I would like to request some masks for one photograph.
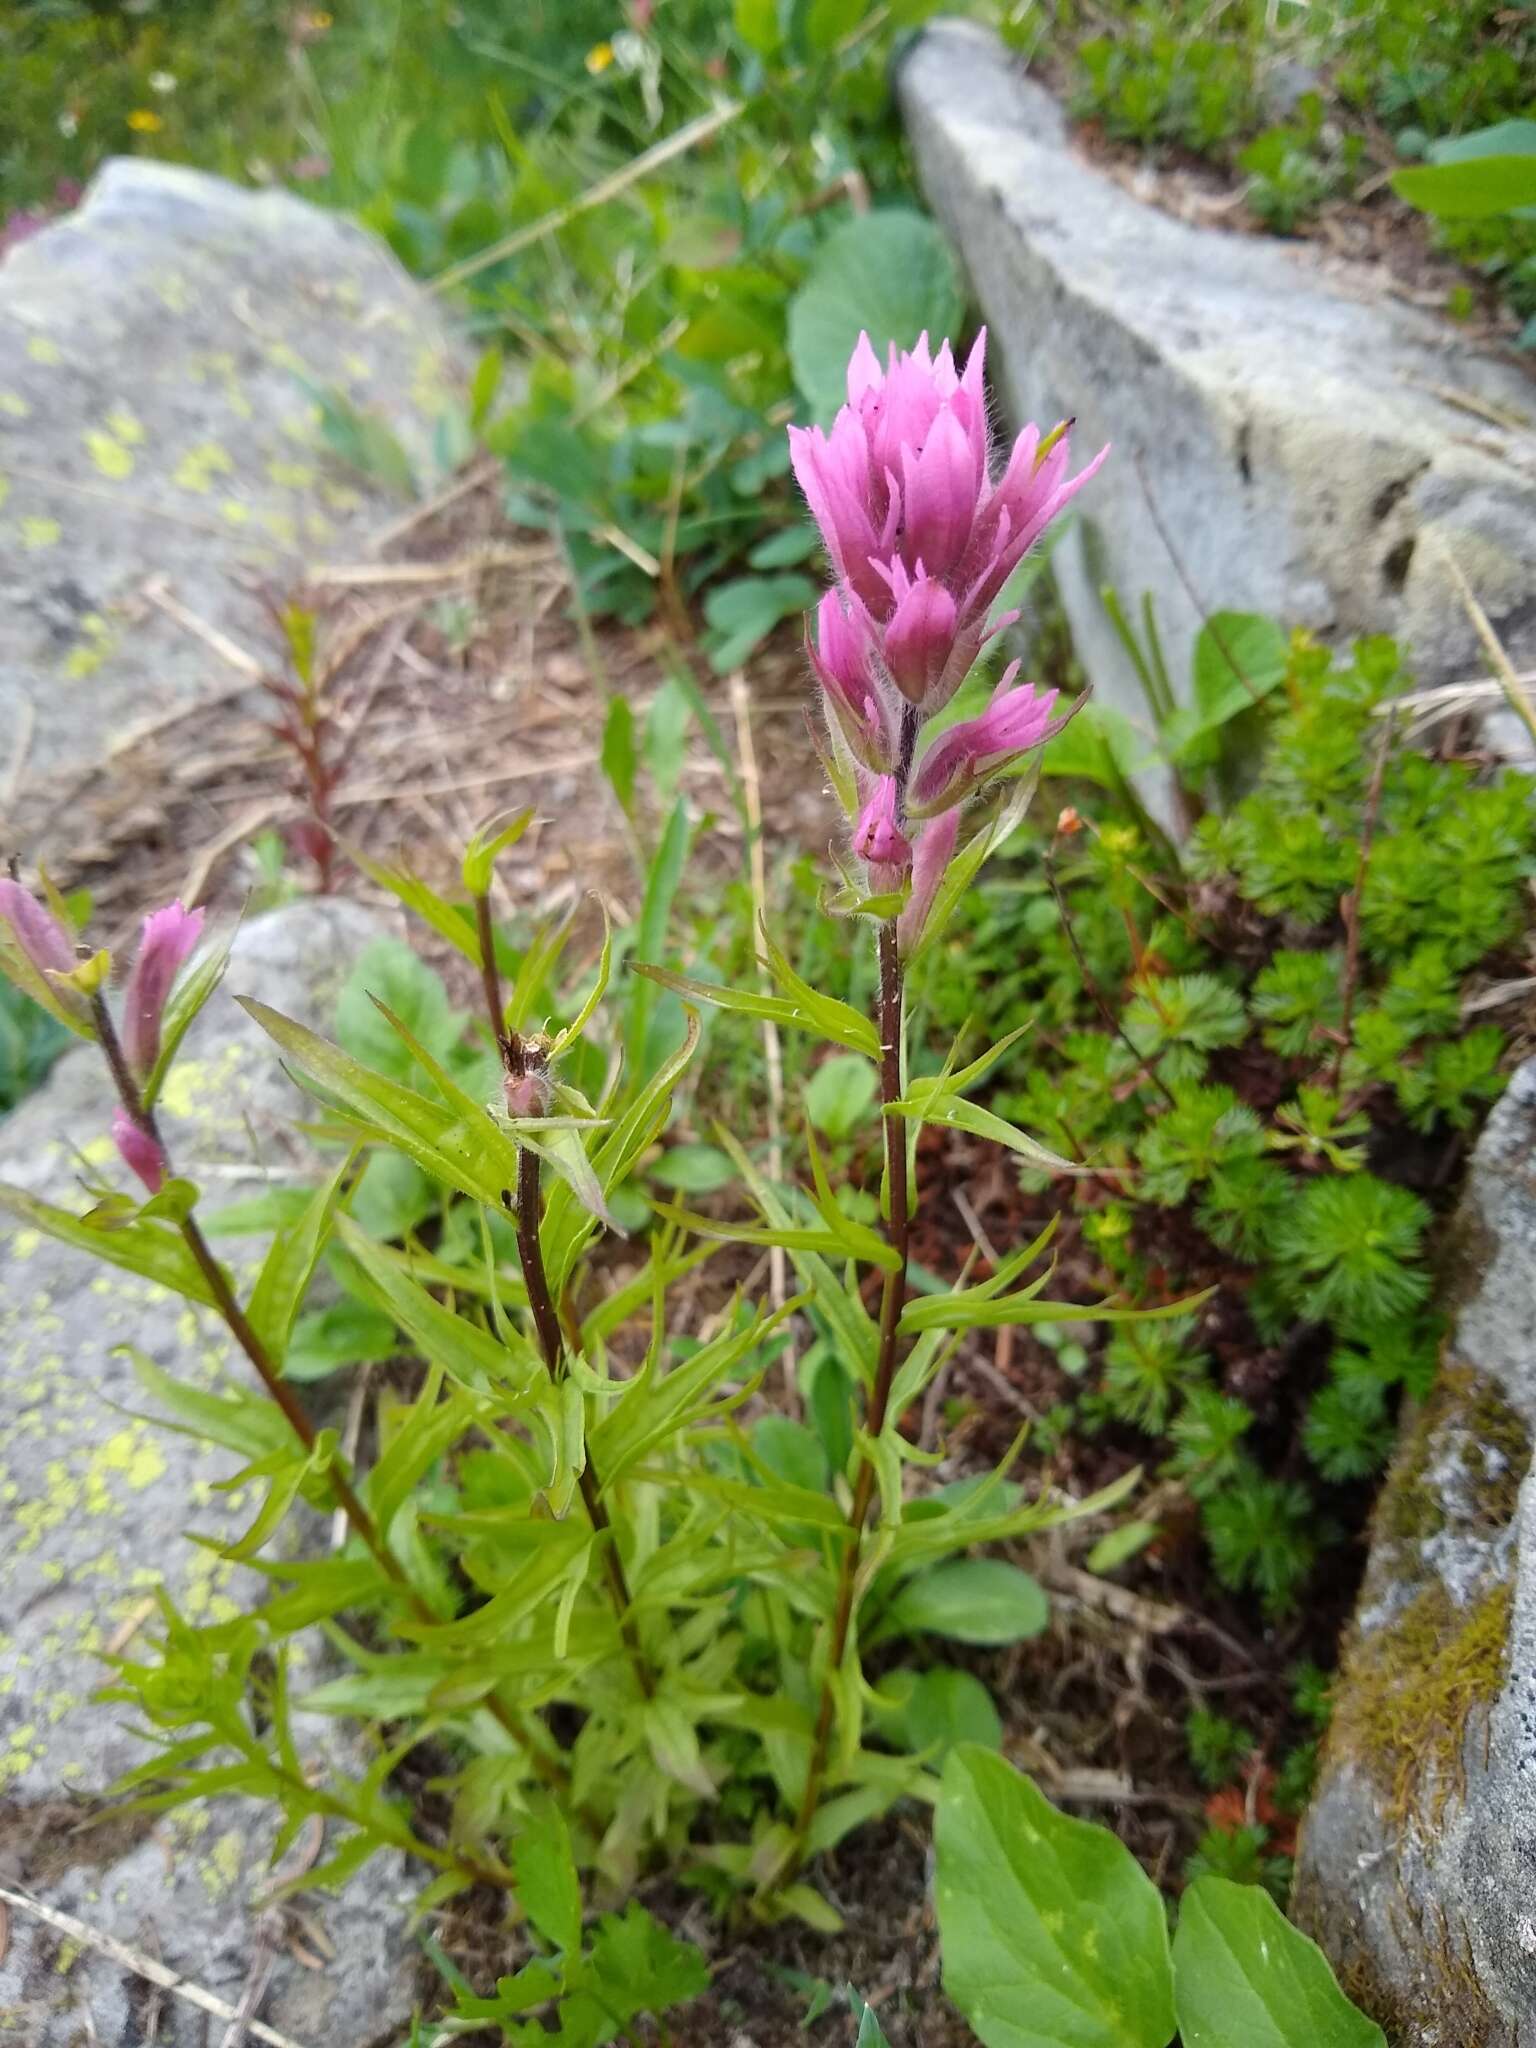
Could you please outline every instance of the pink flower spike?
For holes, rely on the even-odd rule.
[[[0,922],[7,924],[17,946],[34,968],[43,976],[50,972],[69,973],[76,964],[74,943],[62,925],[49,910],[16,882],[8,878],[0,878]]]
[[[907,701],[919,706],[937,684],[943,674],[955,642],[957,618],[955,600],[943,584],[927,575],[920,561],[916,577],[910,579],[900,561],[893,564],[896,606],[884,630],[884,655],[891,676]]]
[[[121,1045],[130,1068],[141,1080],[151,1072],[158,1056],[163,1012],[177,974],[199,939],[204,921],[203,910],[187,912],[178,900],[145,918],[140,945],[125,990]]]
[[[133,1120],[125,1108],[119,1106],[114,1113],[112,1124],[112,1139],[122,1160],[152,1195],[159,1194],[165,1178],[166,1162],[163,1152],[152,1136]]]
[[[912,846],[900,829],[897,810],[897,785],[894,776],[884,775],[876,780],[854,826],[853,845],[855,853],[873,867],[907,871],[912,861]]]
[[[990,771],[1041,743],[1048,735],[1057,691],[1037,693],[1032,685],[1012,686],[1020,664],[1014,662],[1005,672],[987,709],[976,718],[956,724],[929,749],[914,774],[911,791],[914,810],[919,814],[940,811],[960,802]]]
[[[921,830],[914,851],[911,891],[906,905],[899,915],[897,927],[898,950],[903,958],[909,956],[921,937],[944,873],[953,857],[957,843],[961,814],[959,808],[953,808],[929,820]]]

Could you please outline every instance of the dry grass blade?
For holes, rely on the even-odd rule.
[[[232,2024],[241,2018],[237,2008],[153,1958],[67,1914],[18,1892],[0,1887],[0,1903],[42,1922],[78,1945],[111,1960],[134,1975],[219,2020]],[[305,2044],[259,2021],[247,2021],[245,2030],[251,2039],[268,2044],[268,2048],[305,2048]]]
[[[436,293],[449,290],[485,269],[556,232],[583,213],[601,205],[667,163],[717,134],[743,112],[741,103],[726,103],[679,129],[573,199],[521,229],[439,274],[429,288]]]
[[[1510,707],[1521,720],[1536,744],[1536,712],[1526,691],[1520,674],[1516,671],[1485,612],[1457,562],[1448,554],[1446,560],[1463,606],[1488,656],[1495,675]]]

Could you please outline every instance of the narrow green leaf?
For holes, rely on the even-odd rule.
[[[667,926],[693,834],[684,800],[679,800],[674,806],[648,870],[633,958],[634,965],[655,964],[664,950]],[[625,1038],[625,1055],[630,1074],[637,1079],[649,1072],[651,1023],[654,1001],[653,982],[643,977],[632,986]]]
[[[529,1341],[519,1338],[513,1348],[466,1318],[443,1306],[345,1215],[336,1217],[337,1235],[362,1271],[375,1305],[386,1311],[426,1359],[440,1366],[458,1384],[475,1393],[495,1392],[499,1398],[518,1399],[528,1394],[543,1374],[542,1360]]]
[[[350,1157],[312,1195],[301,1218],[277,1232],[270,1245],[247,1304],[247,1319],[269,1353],[281,1368],[297,1316],[329,1235],[341,1186],[352,1165]]]
[[[178,1232],[157,1222],[136,1222],[109,1228],[95,1228],[88,1222],[8,1184],[0,1183],[0,1207],[22,1224],[106,1262],[145,1277],[194,1302],[212,1306],[210,1287]]]

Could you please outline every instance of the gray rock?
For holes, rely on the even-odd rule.
[[[132,1347],[175,1376],[206,1388],[247,1372],[213,1316],[8,1220],[0,1221],[0,1485],[8,1542],[0,1589],[0,1880],[155,1958],[236,2005],[262,1943],[254,1904],[269,1876],[274,1817],[245,1802],[219,1801],[95,1829],[80,1825],[115,1778],[150,1754],[123,1709],[91,1700],[109,1675],[102,1652],[128,1648],[162,1586],[192,1619],[217,1619],[258,1603],[266,1581],[188,1542],[188,1530],[229,1541],[251,1518],[255,1500],[215,1490],[241,1461],[137,1417],[153,1408],[121,1347]],[[262,1177],[300,1177],[314,1162],[294,1151],[283,1121],[302,1102],[266,1038],[232,999],[252,992],[319,1030],[332,1028],[336,995],[352,960],[381,927],[357,905],[311,900],[251,922],[238,937],[224,986],[192,1029],[161,1104],[172,1160],[216,1201],[259,1193]],[[310,2048],[354,2048],[410,2009],[405,1906],[415,1888],[399,1857],[381,1857],[333,1899],[303,1908],[325,1931],[297,1937],[324,1968],[302,1968],[277,1920],[278,1958],[262,2017]],[[35,2048],[136,2042],[146,2036],[147,1988],[138,1978],[18,1910],[0,1970],[0,2023]],[[68,1053],[43,1089],[0,1125],[0,1179],[56,1203],[84,1206],[77,1183],[82,1161],[116,1179],[107,1128],[113,1097],[94,1048]],[[192,2006],[167,1998],[156,2038],[166,2048],[202,2048],[205,2021]],[[252,1247],[224,1238],[217,1247],[240,1274],[252,1265]]]
[[[345,553],[402,507],[401,497],[326,455],[316,394],[335,391],[391,429],[422,480],[431,480],[433,429],[451,404],[460,369],[440,310],[369,233],[281,191],[252,192],[179,165],[120,158],[104,167],[77,211],[0,259],[0,756],[31,722],[31,775],[95,766],[120,731],[177,703],[228,685],[231,672],[142,594],[155,576],[193,613],[256,650],[273,643],[259,589],[291,587],[305,563]]]
[[[1530,1460],[1536,1388],[1536,1061],[1520,1068],[1481,1137],[1445,1254],[1446,1273],[1459,1292],[1438,1385],[1407,1429],[1377,1509],[1365,1586],[1344,1657],[1317,1792],[1301,1835],[1293,1913],[1331,1956],[1347,1990],[1384,2025],[1397,2048],[1536,2048],[1536,1487]]]
[[[1100,587],[1113,583],[1132,614],[1151,589],[1175,687],[1186,688],[1192,647],[1204,608],[1254,610],[1337,637],[1384,630],[1402,639],[1425,685],[1484,670],[1448,569],[1458,563],[1519,661],[1536,661],[1536,391],[1518,369],[1477,351],[1448,324],[1400,304],[1314,247],[1190,225],[1142,203],[1082,157],[1050,95],[1015,71],[1000,41],[979,27],[948,21],[927,30],[900,68],[898,91],[924,190],[963,258],[990,332],[991,360],[1015,419],[1076,417],[1081,452],[1112,442],[1111,463],[1077,503],[1081,517],[1054,557],[1078,650],[1099,693],[1145,723],[1143,694],[1102,609]]]

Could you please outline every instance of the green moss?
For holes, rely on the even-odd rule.
[[[1463,1439],[1468,1483],[1466,1494],[1475,1518],[1457,1520],[1470,1533],[1500,1529],[1512,1521],[1531,1454],[1530,1432],[1491,1379],[1468,1365],[1445,1367],[1408,1432],[1383,1492],[1375,1523],[1378,1540],[1397,1545],[1418,1544],[1444,1531],[1451,1519],[1443,1487],[1434,1476],[1458,1436]]]
[[[1415,1815],[1435,1825],[1451,1792],[1464,1793],[1463,1740],[1470,1717],[1496,1699],[1503,1679],[1512,1593],[1509,1584],[1495,1585],[1466,1608],[1458,1608],[1438,1580],[1426,1587],[1392,1623],[1357,1639],[1348,1651],[1329,1740],[1330,1758],[1348,1757],[1365,1769],[1382,1790],[1394,1820]]]

